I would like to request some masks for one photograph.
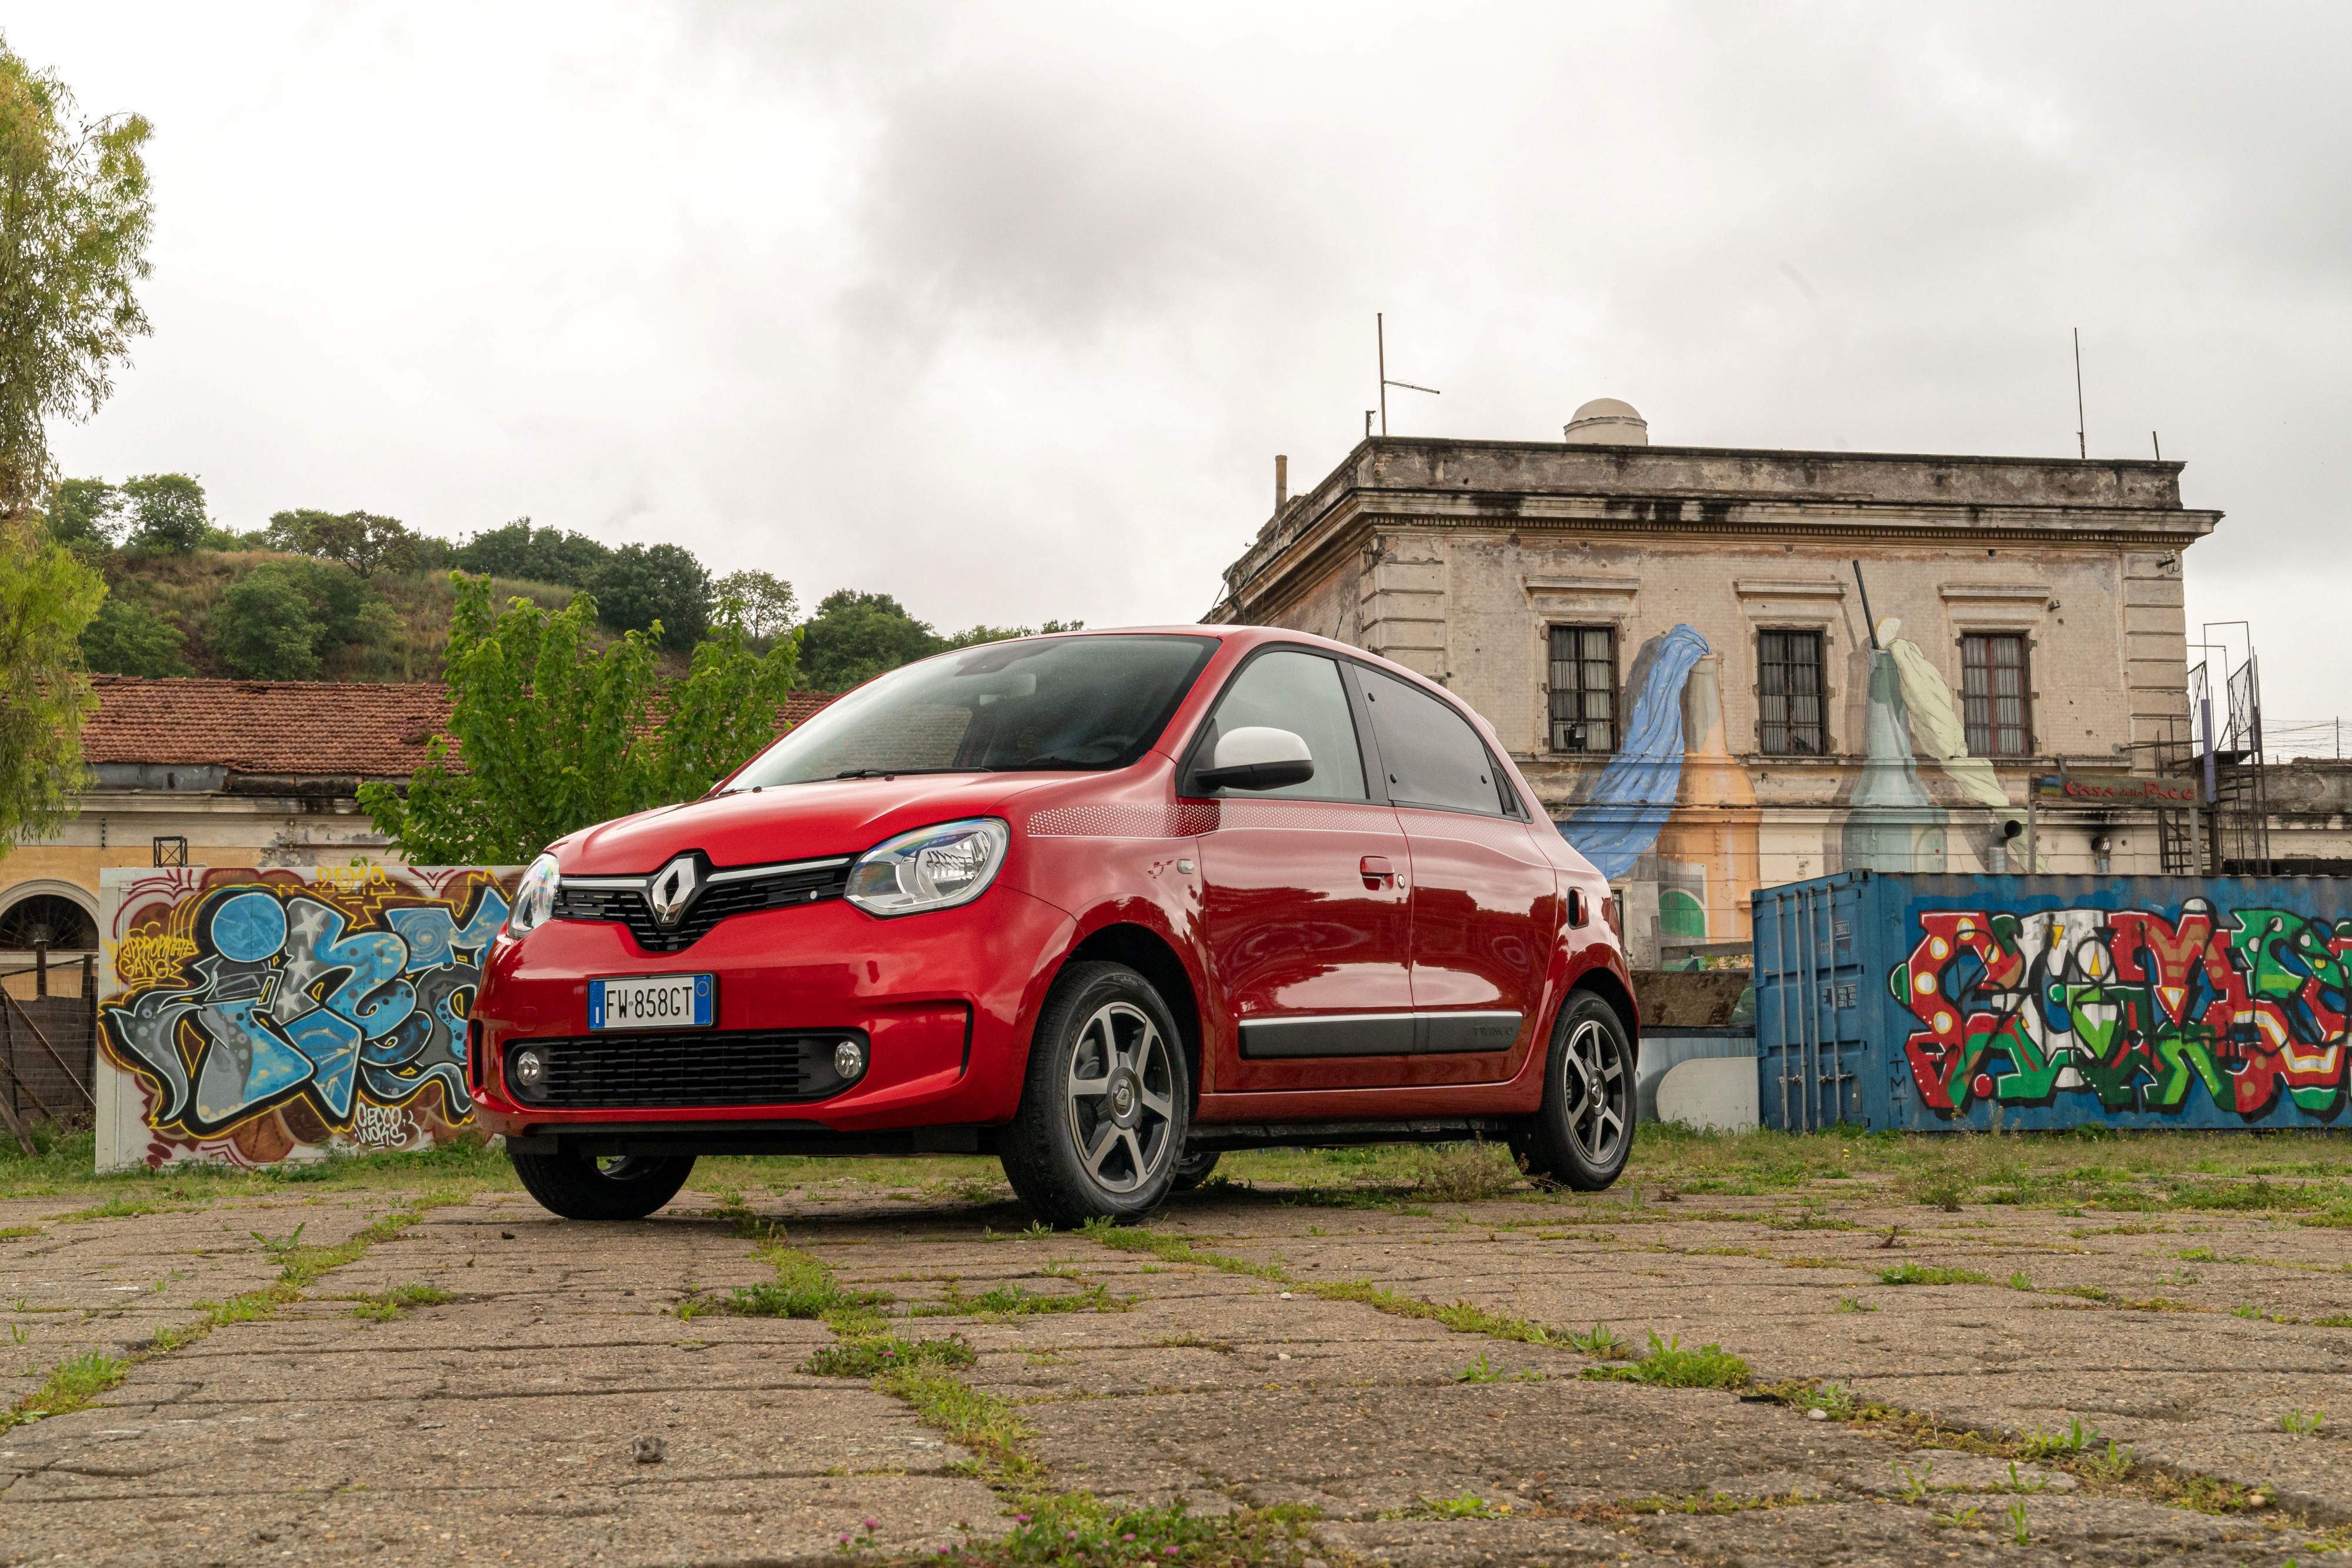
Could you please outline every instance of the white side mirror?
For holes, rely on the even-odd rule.
[[[1315,766],[1307,744],[1296,733],[1269,727],[1242,727],[1221,735],[1214,747],[1211,767],[1198,775],[1198,782],[1202,788],[1260,790],[1278,789],[1307,781],[1314,777]]]

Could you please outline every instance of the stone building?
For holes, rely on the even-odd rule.
[[[1356,643],[1444,683],[1488,717],[1567,835],[1613,881],[1634,950],[1746,940],[1751,889],[1853,867],[1956,872],[2024,870],[2027,841],[2050,872],[2156,872],[2165,862],[2158,810],[2147,804],[2029,810],[2030,780],[2053,773],[2152,775],[2156,746],[2186,734],[2183,555],[2221,516],[2181,505],[2179,462],[1923,455],[1650,445],[1643,418],[1625,403],[1602,399],[1580,408],[1559,443],[1369,438],[1312,491],[1285,497],[1227,576],[1211,619],[1289,626]]]

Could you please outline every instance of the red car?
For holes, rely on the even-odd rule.
[[[549,1209],[576,1218],[640,1218],[675,1196],[699,1154],[995,1153],[1025,1206],[1053,1226],[1145,1214],[1232,1148],[1501,1137],[1535,1170],[1578,1188],[1601,1188],[1622,1170],[1633,1135],[1636,1013],[1602,879],[1558,833],[1486,726],[1442,687],[1345,645],[1270,628],[1192,628],[1059,634],[982,645],[896,670],[838,699],[698,800],[604,823],[561,839],[530,868],[485,967],[470,1033],[470,1083],[483,1127],[502,1134],[524,1186]]]

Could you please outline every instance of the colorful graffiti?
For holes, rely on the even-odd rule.
[[[417,1147],[445,1139],[472,1116],[466,1075],[467,1022],[484,951],[507,916],[511,873],[344,867],[299,872],[210,869],[106,873],[102,938],[110,982],[99,1005],[100,1043],[116,1113],[101,1115],[101,1167],[197,1157],[257,1165],[342,1148]]]
[[[2089,1092],[2105,1111],[2179,1111],[2200,1085],[2218,1108],[2252,1119],[2269,1115],[2284,1098],[2310,1117],[2334,1117],[2345,1106],[2347,1017],[2352,1014],[2352,920],[2330,921],[2282,909],[2250,907],[2225,913],[2192,897],[2169,917],[2157,911],[2075,908],[2021,915],[1993,909],[1922,911],[1919,944],[1889,975],[1889,988],[1920,1024],[1905,1043],[1913,1079],[1927,1106],[1943,1116],[1963,1113],[1973,1102],[2046,1105],[2060,1092]]]

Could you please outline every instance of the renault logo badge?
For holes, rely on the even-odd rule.
[[[648,903],[658,922],[665,926],[674,926],[694,899],[701,881],[698,862],[690,855],[680,855],[651,878],[647,887]]]

